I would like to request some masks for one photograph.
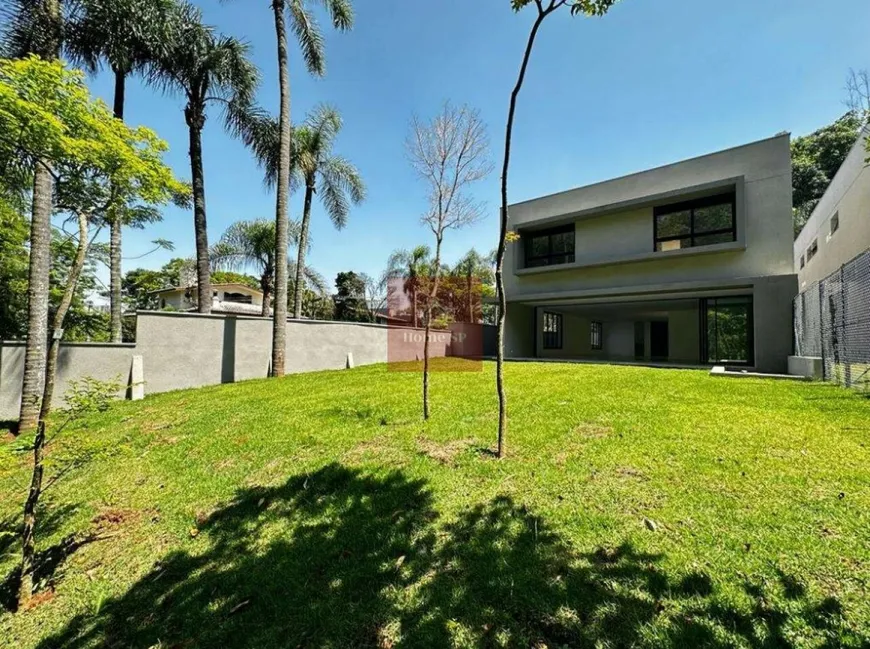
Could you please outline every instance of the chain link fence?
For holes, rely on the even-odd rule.
[[[870,391],[870,250],[867,250],[824,279],[810,286],[795,298],[794,313],[796,355],[810,357],[822,357],[825,380]]]

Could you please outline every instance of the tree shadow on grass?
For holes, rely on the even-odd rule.
[[[169,554],[125,594],[104,604],[97,614],[79,616],[57,635],[45,640],[39,647],[235,647],[264,649],[282,647],[546,647],[708,646],[788,647],[797,645],[795,633],[810,634],[825,646],[867,646],[866,639],[851,635],[837,601],[812,602],[800,582],[780,572],[768,583],[745,584],[746,606],[740,607],[717,595],[715,583],[704,571],[669,576],[662,566],[665,557],[640,551],[630,543],[578,555],[540,518],[504,495],[466,510],[446,526],[437,521],[432,497],[423,481],[409,479],[399,472],[373,474],[333,464],[309,475],[295,476],[279,487],[245,489],[227,506],[214,512],[203,525],[191,551]]]
[[[92,539],[75,535],[69,535],[49,547],[38,551],[35,558],[34,571],[34,583],[41,588],[50,588],[58,570],[69,556]],[[20,558],[23,521],[23,515],[19,513],[5,517],[0,522],[0,556],[15,554]],[[75,510],[75,506],[67,504],[48,508],[38,514],[36,533],[38,539],[53,535],[60,529]],[[17,605],[17,597],[20,580],[20,565],[16,565],[0,582],[0,609],[14,611]]]

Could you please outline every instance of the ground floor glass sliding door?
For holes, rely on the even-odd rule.
[[[701,299],[700,311],[701,319],[701,357],[703,362],[712,363],[753,365],[754,361],[753,318],[753,298],[750,296]]]

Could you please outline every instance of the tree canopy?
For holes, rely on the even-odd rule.
[[[794,225],[794,235],[798,235],[856,141],[862,125],[862,118],[854,111],[849,111],[840,118],[810,134],[792,139],[792,157]]]

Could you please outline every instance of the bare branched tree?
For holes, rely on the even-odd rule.
[[[870,122],[870,73],[866,69],[858,71],[851,69],[848,75],[846,89],[848,95],[846,103],[849,108],[861,117],[864,123]]]
[[[366,309],[370,322],[374,323],[377,322],[377,317],[386,307],[388,295],[388,274],[385,272],[376,278],[364,273],[359,274],[364,286]]]
[[[414,116],[407,144],[408,156],[415,171],[428,186],[428,207],[421,221],[434,233],[436,244],[431,277],[428,282],[429,294],[426,301],[423,382],[423,419],[429,419],[429,343],[433,306],[436,301],[441,269],[441,249],[445,233],[451,229],[460,229],[477,221],[483,214],[485,205],[469,194],[470,187],[487,176],[493,168],[489,153],[489,140],[486,127],[477,111],[466,106],[457,107],[447,102],[431,121],[424,122]]]

